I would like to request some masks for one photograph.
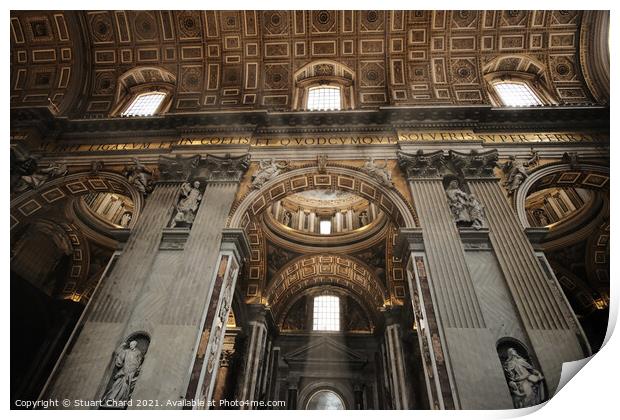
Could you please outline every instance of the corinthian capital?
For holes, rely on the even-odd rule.
[[[187,157],[177,155],[173,157],[163,156],[159,156],[159,166],[160,180],[165,181],[173,181],[184,182],[188,180],[193,171],[198,165],[200,158],[199,154]]]
[[[498,154],[497,149],[482,152],[473,149],[470,153],[462,153],[451,150],[449,152],[449,157],[455,169],[466,177],[494,177],[494,172],[493,171],[497,164]]]
[[[250,162],[250,155],[248,154],[236,157],[232,157],[229,155],[222,157],[212,155],[208,155],[200,166],[199,171],[201,177],[208,181],[233,182],[239,182],[249,166]]]
[[[416,154],[410,154],[398,151],[398,162],[401,169],[405,174],[407,179],[411,180],[415,178],[431,178],[440,177],[445,166],[445,161],[442,149],[435,152],[424,154],[422,150],[418,150]]]

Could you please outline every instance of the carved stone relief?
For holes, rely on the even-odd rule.
[[[507,175],[504,185],[507,189],[510,196],[516,191],[529,175],[529,168],[537,165],[539,160],[538,152],[532,151],[530,155],[527,159],[518,158],[514,155],[510,156],[508,161],[503,164],[502,167],[503,172]]]
[[[252,178],[252,188],[256,189],[260,188],[267,182],[281,174],[289,169],[289,162],[287,161],[279,162],[281,163],[276,162],[274,158],[269,159],[271,160],[262,160],[258,163],[260,168],[257,172]]]
[[[132,158],[133,164],[127,165],[122,173],[134,187],[145,196],[152,192],[154,186],[153,183],[153,172],[145,166],[136,158]]]
[[[361,168],[362,172],[364,172],[376,180],[382,185],[390,188],[393,187],[392,177],[391,174],[387,168],[387,161],[384,161],[383,165],[378,165],[371,156],[369,157],[365,163]]]

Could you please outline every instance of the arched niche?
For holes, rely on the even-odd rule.
[[[78,244],[77,249],[75,244],[80,242],[78,238],[71,239],[65,228],[52,220],[38,219],[24,229],[11,247],[11,271],[45,294],[53,298],[61,296],[66,289],[64,281],[73,272],[79,275],[82,266],[78,264],[72,269],[75,257],[81,258],[83,253]],[[77,283],[78,276],[72,280]]]
[[[527,228],[531,227],[525,209],[527,196],[533,192],[543,189],[553,187],[564,187],[581,188],[596,191],[605,192],[609,192],[609,168],[600,165],[587,163],[579,164],[576,167],[566,163],[555,163],[537,167],[522,183],[513,197],[513,203],[520,221],[523,227]]]
[[[142,194],[121,175],[111,172],[100,172],[96,174],[88,172],[80,172],[53,179],[35,190],[29,190],[11,200],[11,232],[33,218],[37,218],[53,208],[62,208],[69,200],[90,194],[109,193],[116,193],[124,195],[130,198],[134,206],[134,216],[131,221],[135,223],[142,209],[144,201]]]
[[[140,370],[144,362],[151,340],[150,336],[144,332],[140,331],[131,334],[119,345],[112,356],[107,375],[109,378],[101,395],[102,404],[101,409],[126,409],[140,375]]]
[[[545,378],[537,368],[525,344],[514,338],[510,337],[505,337],[498,340],[496,347],[497,351],[504,373],[505,377],[513,402],[515,408],[523,408],[539,404],[547,400],[548,394]]]

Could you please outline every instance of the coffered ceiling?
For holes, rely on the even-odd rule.
[[[175,85],[170,112],[186,112],[231,109],[290,110],[293,103],[293,91],[296,72],[311,63],[314,74],[329,76],[334,63],[352,71],[355,108],[375,108],[388,105],[461,105],[490,103],[483,75],[495,71],[521,71],[535,74],[561,104],[589,103],[593,101],[581,73],[579,39],[582,11],[325,11],[141,11],[11,12],[11,105],[16,107],[54,104],[61,114],[90,118],[107,117],[116,104],[119,86],[125,87],[129,71],[142,66],[136,83],[164,80]]]

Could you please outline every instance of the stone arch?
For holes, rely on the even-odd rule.
[[[292,194],[317,188],[334,189],[355,193],[379,206],[395,223],[399,227],[415,227],[419,225],[417,214],[414,207],[408,203],[404,196],[395,189],[389,189],[383,186],[379,182],[355,168],[342,165],[328,165],[324,173],[320,173],[316,165],[306,165],[281,174],[267,182],[259,189],[251,190],[233,206],[226,227],[235,228],[246,228],[252,218],[264,211],[271,203]]]
[[[513,205],[521,223],[524,228],[530,227],[525,210],[525,202],[528,194],[542,189],[554,187],[566,187],[581,188],[598,191],[609,191],[609,168],[596,164],[585,163],[573,166],[567,163],[553,163],[538,167],[529,175],[519,187],[513,198]]]
[[[314,395],[322,391],[328,391],[333,393],[339,397],[345,409],[352,409],[354,402],[354,397],[352,393],[338,382],[330,381],[312,381],[299,392],[300,409],[306,410],[309,403]]]
[[[265,291],[264,299],[272,308],[276,321],[279,325],[293,302],[291,301],[295,296],[309,288],[319,286],[335,286],[345,289],[364,302],[366,310],[376,309],[382,306],[388,298],[388,290],[376,277],[372,269],[364,263],[356,258],[350,256],[329,254],[316,254],[297,257],[280,269],[275,275]]]
[[[318,188],[340,190],[357,194],[378,206],[390,220],[395,229],[403,227],[415,227],[419,225],[417,215],[414,208],[399,191],[393,188],[387,188],[357,168],[343,165],[328,165],[323,172],[314,164],[308,164],[288,171],[267,182],[259,189],[252,189],[244,195],[233,205],[227,223],[227,227],[244,229],[248,234],[251,250],[246,279],[247,280],[246,301],[254,303],[261,303],[261,294],[266,279],[266,240],[260,226],[259,216],[268,208],[270,204],[291,194]],[[394,287],[394,298],[399,299],[404,298],[404,286]],[[396,267],[391,270],[402,280],[402,268]]]
[[[51,207],[63,204],[66,200],[91,193],[116,192],[129,196],[134,202],[136,215],[140,215],[143,205],[144,199],[141,193],[121,175],[113,172],[100,172],[96,174],[88,172],[80,172],[57,178],[45,183],[40,189],[27,191],[11,200],[10,206],[11,222],[11,230],[22,226],[34,217],[38,217]],[[137,216],[131,221],[135,223]]]

